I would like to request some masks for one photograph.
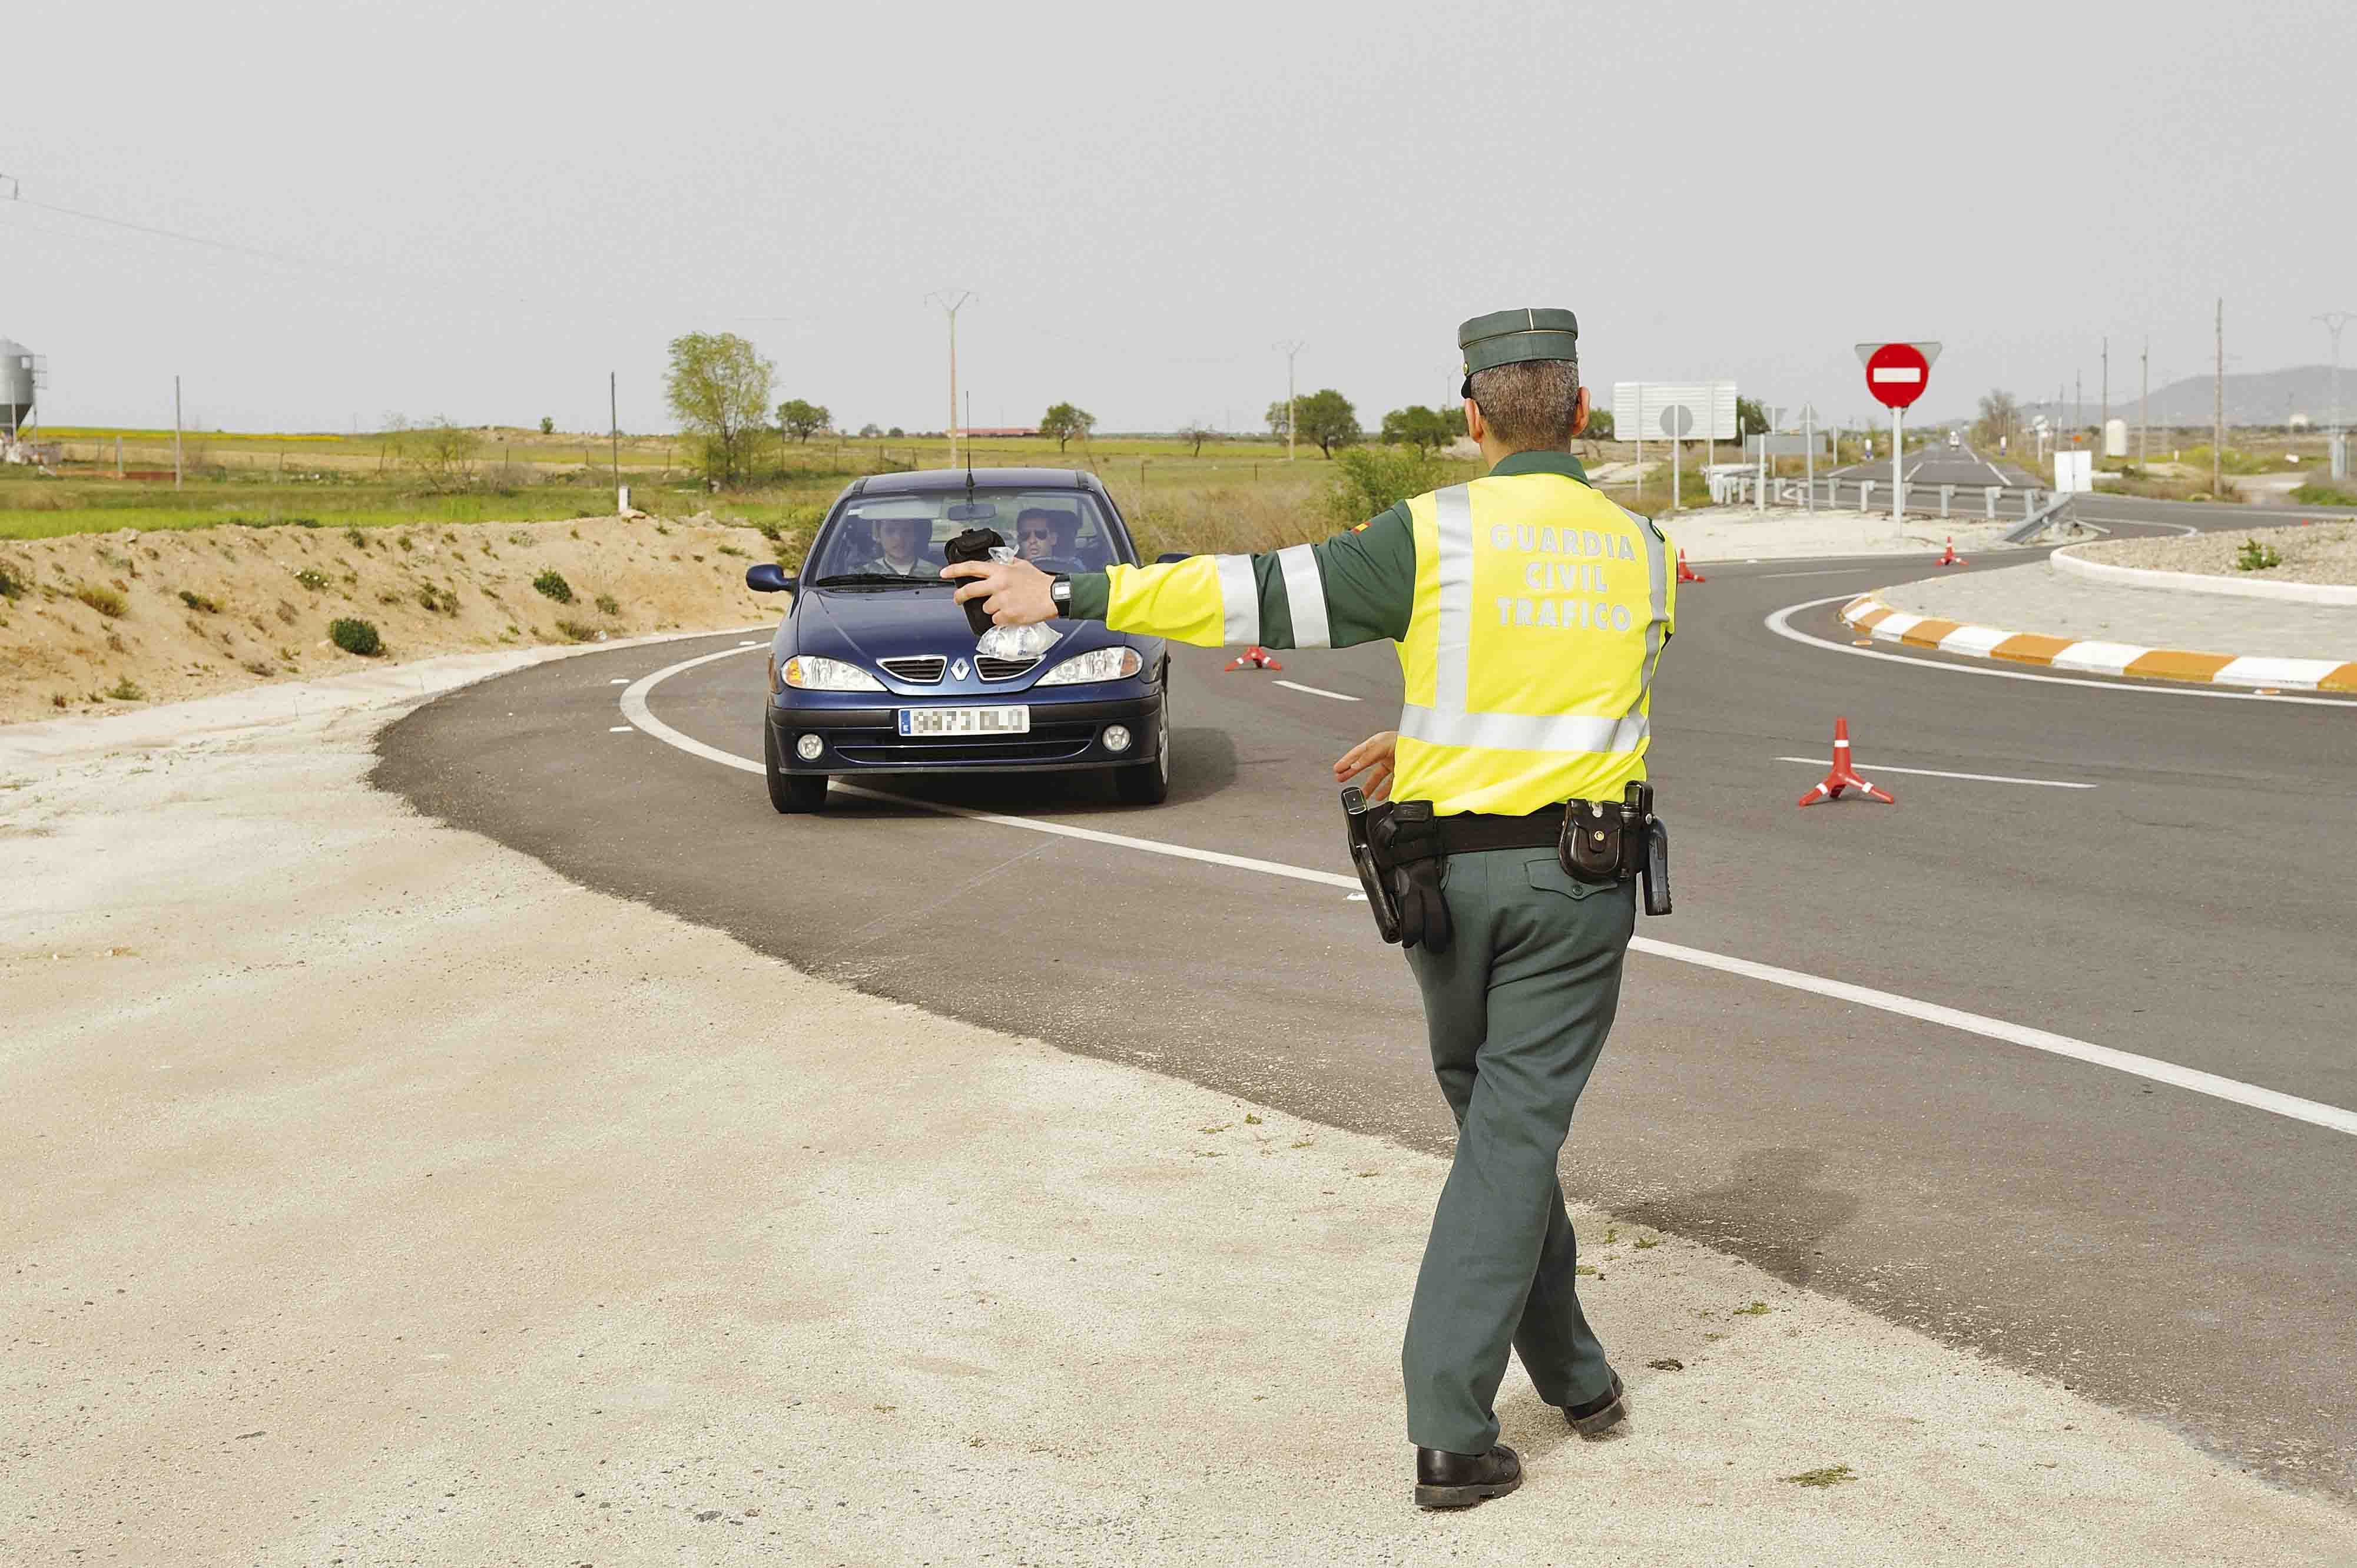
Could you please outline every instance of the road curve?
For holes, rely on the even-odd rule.
[[[1908,661],[1846,658],[1770,629],[1779,609],[1893,581],[1906,568],[1888,559],[1726,565],[1687,592],[1656,702],[1655,775],[1677,839],[1679,914],[1641,925],[1643,938],[1909,999],[1921,1016],[1641,950],[1632,961],[1623,1017],[1566,1155],[1566,1187],[1631,1219],[1703,1238],[1802,1282],[2148,1414],[2281,1480],[2357,1499],[2357,1357],[2345,1328],[2357,1285],[2357,1142],[2338,1128],[2201,1090],[2201,1074],[2344,1114],[2357,1106],[2347,969],[2357,850],[2348,801],[2357,714],[2258,702],[2159,700],[2100,682],[1964,680]],[[532,854],[575,878],[720,928],[812,972],[946,1013],[1164,1071],[1423,1148],[1445,1148],[1450,1130],[1425,1063],[1412,984],[1346,890],[1327,762],[1391,717],[1397,666],[1383,649],[1286,655],[1285,674],[1221,673],[1215,656],[1179,650],[1172,802],[1126,811],[1087,782],[919,784],[904,793],[962,814],[856,796],[814,819],[778,818],[747,774],[624,725],[620,694],[700,651],[722,655],[641,689],[646,715],[714,754],[758,757],[760,665],[734,638],[575,659],[454,693],[387,730],[375,780],[436,815]],[[1794,809],[1839,714],[1901,804]],[[1945,1008],[2179,1069],[2179,1082],[1934,1022]],[[1831,643],[1841,637],[1824,607],[1787,618]],[[1139,851],[1142,837],[1199,855]]]

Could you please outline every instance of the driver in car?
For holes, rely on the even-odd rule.
[[[1077,521],[1071,514],[1032,507],[1020,512],[1017,521],[1017,552],[1021,560],[1035,562],[1047,558],[1069,556]]]
[[[871,526],[881,554],[859,568],[860,573],[905,576],[931,575],[937,569],[927,560],[922,547],[931,530],[927,520],[912,518],[888,518],[876,521]]]

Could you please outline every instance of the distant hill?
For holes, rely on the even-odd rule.
[[[2224,413],[2228,425],[2283,426],[2296,416],[2303,416],[2317,430],[2328,429],[2332,420],[2332,371],[2330,365],[2310,365],[2262,372],[2229,373],[2223,379]],[[2213,381],[2206,375],[2181,380],[2151,391],[2148,418],[2155,426],[2207,427],[2213,422]],[[2343,365],[2341,376],[2341,407],[2343,423],[2357,424],[2357,365]],[[2111,414],[2136,425],[2139,416],[2137,392],[2132,382],[2124,389],[2115,384],[2112,392]],[[2072,404],[2047,400],[2024,404],[2026,420],[2041,413],[2066,425],[2075,416]],[[2091,427],[2101,418],[2101,392],[2090,386],[2075,414]]]

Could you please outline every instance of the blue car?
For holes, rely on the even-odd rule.
[[[932,470],[862,478],[845,489],[817,532],[800,575],[760,564],[745,575],[753,590],[793,593],[770,652],[763,751],[770,801],[780,813],[822,811],[830,779],[900,774],[1097,770],[1108,776],[1122,800],[1147,805],[1166,800],[1169,782],[1168,660],[1162,639],[1115,634],[1099,623],[1059,620],[1026,632],[1038,647],[985,650],[941,571],[943,544],[969,529],[993,529],[1019,554],[1049,572],[1085,572],[1139,560],[1115,504],[1092,474],[1058,469]]]

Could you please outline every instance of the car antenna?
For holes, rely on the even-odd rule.
[[[969,443],[965,455],[966,458],[966,500],[969,505],[974,504],[974,478],[972,459],[972,448]]]

